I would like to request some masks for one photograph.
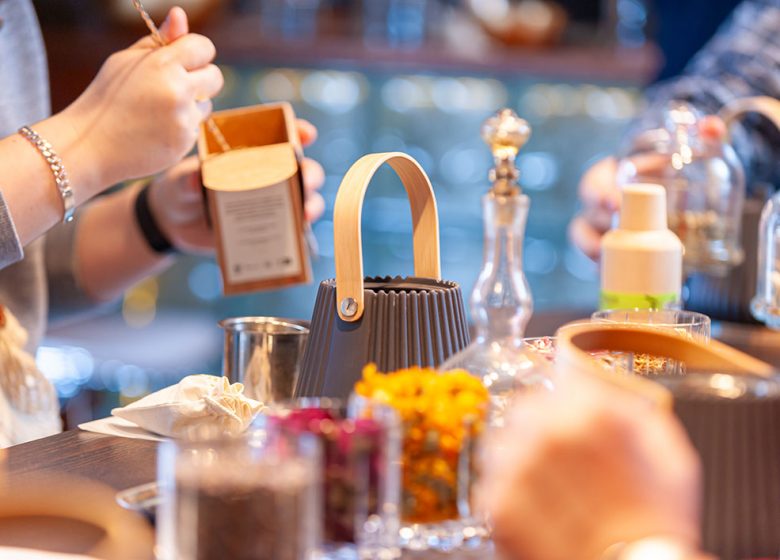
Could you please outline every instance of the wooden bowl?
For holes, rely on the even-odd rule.
[[[0,546],[82,555],[109,560],[153,560],[154,532],[147,522],[137,514],[124,510],[115,503],[114,490],[102,484],[74,477],[62,475],[39,480],[33,477],[21,484],[10,486],[0,484]]]
[[[715,340],[703,341],[681,336],[671,331],[660,330],[647,325],[620,323],[602,323],[577,321],[563,326],[556,333],[557,341],[556,370],[565,375],[568,370],[581,371],[645,397],[663,408],[672,409],[673,395],[668,389],[648,378],[636,375],[625,375],[609,372],[592,360],[591,352],[608,351],[639,353],[670,358],[684,363],[692,370],[700,372],[728,372],[749,374],[769,378],[775,374],[774,367]]]

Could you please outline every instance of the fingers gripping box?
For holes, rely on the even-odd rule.
[[[206,190],[209,211],[216,238],[217,257],[222,274],[224,294],[229,295],[276,288],[309,282],[311,278],[310,259],[305,245],[303,199],[303,184],[300,165],[302,150],[296,129],[293,108],[287,103],[261,105],[217,112],[212,115],[214,123],[226,142],[226,147],[205,123],[201,125],[198,144],[203,184]]]

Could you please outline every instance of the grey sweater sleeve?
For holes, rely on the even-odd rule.
[[[0,191],[0,270],[23,259],[24,252],[14,224],[2,193]]]
[[[714,114],[732,100],[743,97],[763,95],[780,99],[780,0],[743,0],[712,40],[699,52],[679,78],[659,85],[646,93],[651,105],[645,113],[649,119],[656,119],[663,107],[672,99],[688,101],[706,114]],[[732,141],[746,168],[749,185],[760,182],[780,185],[780,135],[775,127],[760,117],[753,115],[740,120],[740,125],[732,129]],[[633,129],[642,130],[645,126],[640,122]]]
[[[46,271],[49,294],[49,319],[53,322],[103,306],[98,304],[84,291],[79,280],[75,244],[79,231],[78,213],[76,219],[70,223],[57,225],[48,232],[45,239],[45,253]]]

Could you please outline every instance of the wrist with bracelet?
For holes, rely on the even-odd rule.
[[[134,204],[134,214],[136,222],[143,237],[148,247],[155,253],[161,255],[167,255],[179,252],[160,228],[158,223],[153,214],[149,201],[149,191],[150,183],[146,183],[137,193]]]
[[[50,143],[29,126],[23,126],[18,131],[19,135],[26,139],[40,154],[45,161],[52,173],[57,188],[62,199],[63,207],[63,222],[67,223],[73,220],[76,207],[74,193],[66,170],[63,161]],[[149,202],[148,193],[149,185],[148,183],[139,190],[134,203],[134,212],[135,220],[144,239],[150,249],[157,254],[166,255],[178,252],[174,246],[160,228],[152,212]]]
[[[23,126],[17,132],[30,143],[40,154],[46,162],[53,175],[56,186],[62,199],[63,207],[63,222],[67,223],[72,221],[75,213],[75,199],[68,175],[65,169],[64,163],[51,144],[29,126]]]

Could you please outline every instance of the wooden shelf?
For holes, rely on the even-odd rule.
[[[245,62],[261,61],[266,63],[311,65],[342,64],[360,68],[413,71],[435,71],[524,75],[560,79],[587,79],[637,84],[644,84],[652,79],[660,61],[657,49],[653,46],[637,49],[620,49],[604,46],[561,46],[549,49],[532,49],[510,48],[496,45],[482,51],[456,50],[442,43],[431,42],[418,49],[408,50],[375,45],[368,46],[358,37],[339,35],[327,36],[307,41],[286,41],[262,35],[262,24],[258,18],[243,18],[239,20],[230,20],[207,31],[216,44],[222,59]]]
[[[318,67],[344,67],[392,72],[434,72],[522,76],[555,80],[587,80],[644,86],[654,77],[660,62],[658,50],[652,45],[636,49],[624,49],[608,46],[561,46],[549,49],[514,49],[495,45],[481,51],[466,49],[456,50],[447,45],[431,42],[418,49],[408,50],[379,46],[367,46],[360,37],[331,34],[325,34],[308,40],[292,41],[264,35],[259,16],[225,16],[199,31],[212,38],[218,49],[218,62],[245,64]],[[109,54],[134,42],[143,30],[106,27],[92,27],[79,29],[45,26],[44,33],[49,53],[55,110],[63,107],[84,89]]]

